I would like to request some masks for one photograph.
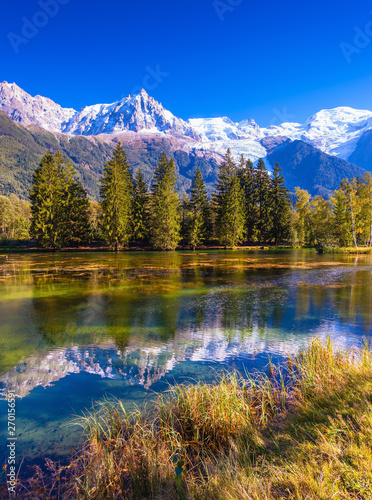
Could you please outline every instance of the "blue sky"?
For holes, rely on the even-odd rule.
[[[236,121],[252,116],[261,126],[286,121],[303,121],[318,109],[340,106],[372,109],[372,2],[355,0],[349,5],[334,1],[315,0],[311,2],[239,0],[133,0],[13,0],[2,4],[0,22],[0,80],[14,81],[28,92],[47,96],[64,106],[78,108],[90,104],[115,101],[142,87],[176,115],[185,119],[194,117],[227,116]]]

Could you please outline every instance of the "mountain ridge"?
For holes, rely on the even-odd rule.
[[[271,163],[278,162],[285,173],[286,185],[292,192],[296,186],[305,189],[312,194],[319,195],[329,198],[334,190],[338,189],[341,181],[344,177],[363,177],[366,170],[358,166],[345,161],[341,158],[329,155],[311,145],[300,140],[293,141],[289,139],[279,144],[270,151],[268,158]]]
[[[47,149],[54,152],[59,148],[66,158],[70,159],[92,199],[99,199],[99,181],[102,169],[119,140],[127,150],[128,158],[135,171],[139,168],[143,170],[146,181],[149,185],[159,156],[162,151],[175,159],[178,178],[177,187],[181,195],[190,189],[192,177],[197,167],[201,168],[206,180],[208,192],[212,192],[219,164],[228,147],[236,159],[242,154],[254,161],[263,157],[269,169],[278,160],[292,190],[295,185],[308,189],[312,195],[321,194],[328,196],[344,177],[357,176],[370,169],[368,160],[372,155],[372,111],[343,107],[320,111],[311,116],[304,124],[288,123],[262,128],[251,118],[236,123],[227,117],[182,119],[175,116],[144,91],[110,104],[98,104],[84,107],[78,111],[71,108],[63,108],[50,99],[38,95],[33,97],[14,83],[1,82],[0,87],[0,194],[14,193],[24,198],[28,196],[34,170]]]
[[[131,95],[110,104],[96,104],[84,107],[78,111],[71,108],[63,108],[50,99],[38,95],[33,97],[14,83],[1,82],[0,87],[0,108],[13,120],[25,126],[37,125],[53,133],[63,133],[69,135],[95,136],[105,134],[111,139],[119,134],[132,133],[149,135],[172,136],[185,141],[183,149],[208,149],[222,155],[229,146],[235,156],[243,153],[254,160],[267,155],[261,142],[268,137],[285,136],[292,140],[301,140],[316,147],[325,153],[348,160],[357,147],[359,141],[365,132],[372,129],[372,110],[357,110],[346,106],[330,109],[323,109],[309,117],[303,124],[289,122],[262,128],[251,117],[235,123],[227,117],[184,119],[175,116],[152,97],[143,89],[137,94]]]

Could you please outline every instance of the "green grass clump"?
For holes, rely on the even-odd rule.
[[[146,415],[139,413],[128,415],[120,402],[114,405],[105,403],[79,421],[87,433],[86,445],[69,465],[59,472],[59,478],[64,477],[62,487],[59,481],[59,497],[83,499],[249,499],[262,500],[291,499],[352,499],[367,500],[372,498],[372,354],[368,346],[343,352],[335,351],[331,342],[324,343],[314,338],[308,348],[289,358],[285,366],[278,368],[271,366],[269,378],[263,375],[247,380],[237,374],[225,375],[215,384],[179,385],[171,388],[168,394],[159,397],[154,411]],[[25,486],[21,493],[33,499],[32,487]]]

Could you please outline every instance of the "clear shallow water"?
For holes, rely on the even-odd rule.
[[[344,347],[360,343],[363,337],[369,338],[372,332],[372,256],[321,256],[309,251],[263,252],[218,252],[124,253],[35,254],[0,256],[0,460],[5,460],[6,412],[5,392],[12,390],[18,394],[17,403],[18,460],[25,456],[26,464],[45,456],[64,457],[81,438],[81,429],[67,425],[75,415],[79,415],[95,401],[107,397],[121,398],[129,409],[148,404],[172,383],[193,380],[213,381],[221,371],[237,369],[242,372],[266,370],[269,356],[275,361],[307,344],[315,334],[323,338],[331,335],[337,345]]]

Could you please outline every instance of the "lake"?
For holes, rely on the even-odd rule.
[[[93,402],[107,398],[120,398],[129,410],[137,406],[143,409],[171,384],[199,381],[213,382],[223,370],[239,370],[242,374],[268,370],[268,361],[281,362],[287,354],[294,354],[315,335],[324,339],[330,335],[338,347],[358,345],[372,334],[372,256],[318,255],[313,251],[236,251],[91,253],[40,253],[0,255],[0,460],[5,461],[7,418],[6,392],[16,392],[17,462],[24,457],[25,464],[38,462],[42,457],[65,458],[82,437],[80,427],[68,425],[74,417],[91,408]]]

